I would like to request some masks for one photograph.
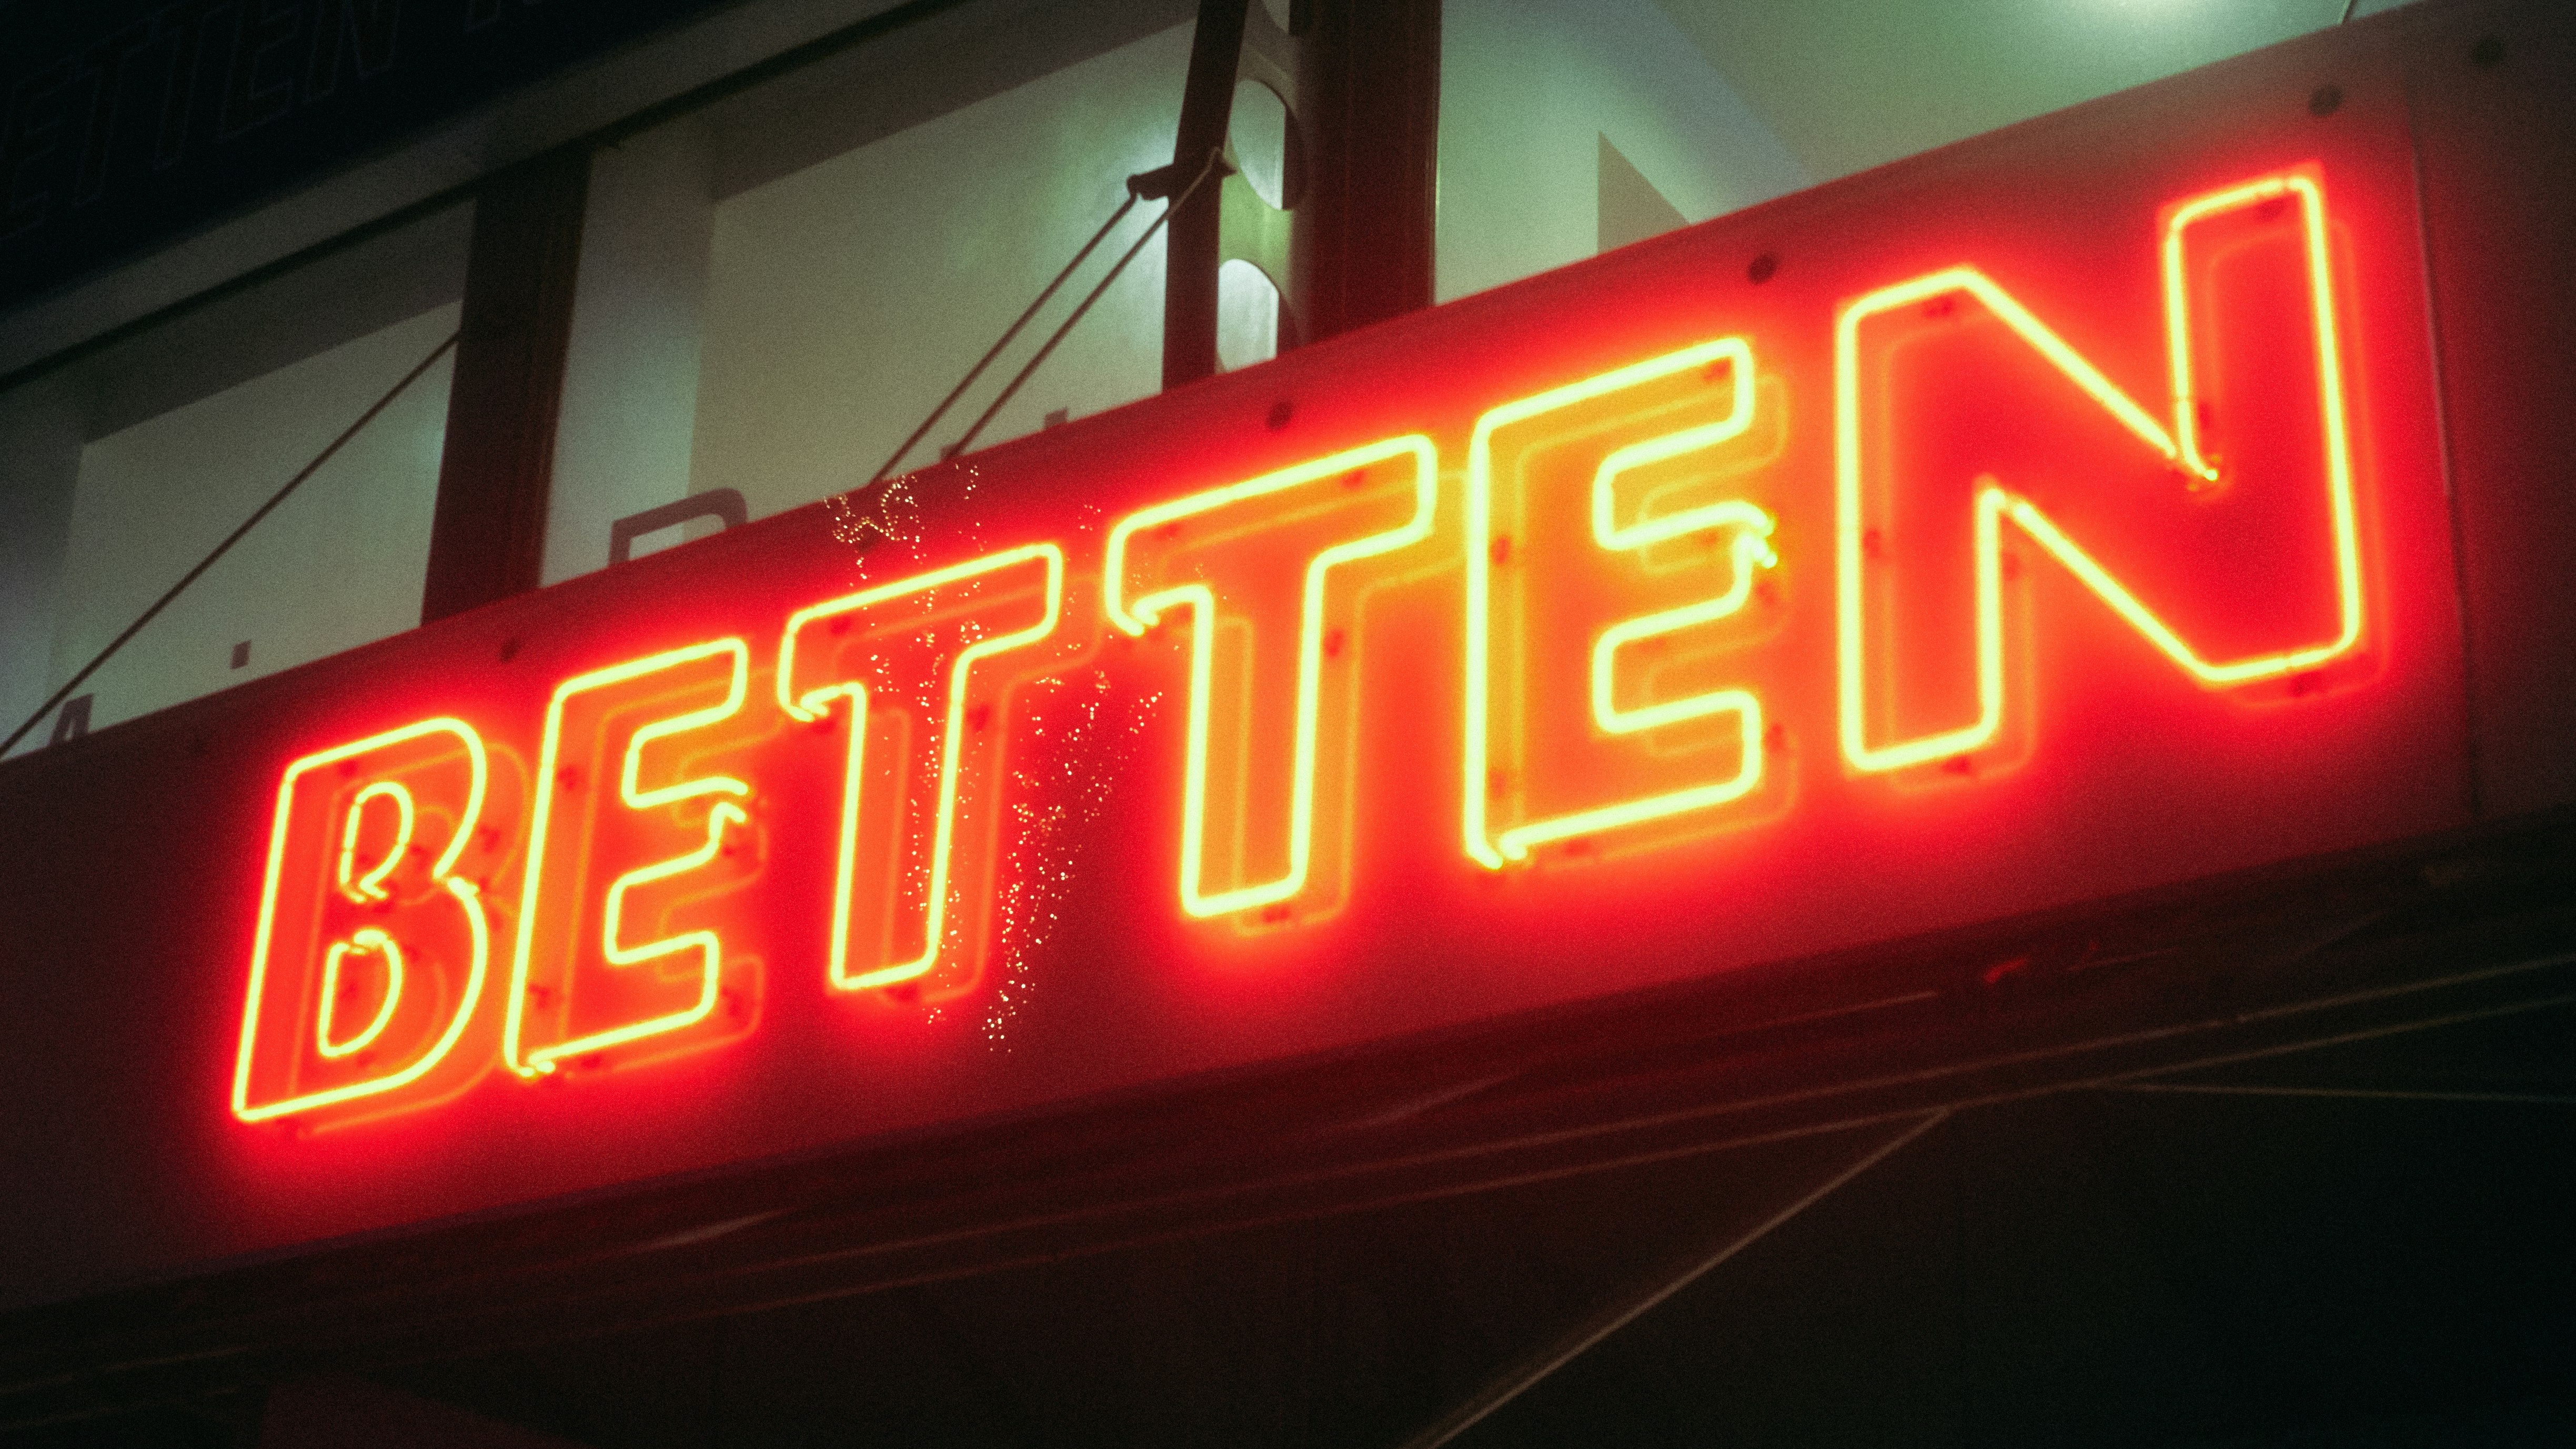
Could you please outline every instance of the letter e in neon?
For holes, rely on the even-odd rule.
[[[1727,336],[1497,407],[1479,419],[1471,440],[1465,541],[1466,643],[1462,844],[1472,859],[1497,870],[1549,843],[1641,844],[1724,819],[1710,813],[1756,793],[1764,777],[1763,705],[1740,678],[1740,653],[1767,620],[1754,592],[1775,557],[1772,515],[1735,494],[1743,477],[1767,461],[1751,438],[1759,393],[1749,343]]]

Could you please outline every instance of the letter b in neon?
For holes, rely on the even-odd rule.
[[[490,969],[490,926],[474,874],[488,868],[480,825],[490,775],[478,732],[460,720],[438,717],[309,755],[290,764],[278,788],[232,1093],[232,1111],[245,1122],[369,1102],[388,1105],[413,1093],[452,1055],[477,1006]]]

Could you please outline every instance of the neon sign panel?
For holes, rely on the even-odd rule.
[[[1796,816],[1800,769],[1915,791],[1998,777],[2041,749],[2012,682],[2044,600],[2021,560],[2044,561],[2197,690],[2259,707],[2323,698],[2374,650],[2372,552],[2352,432],[2348,316],[2322,168],[2308,164],[2250,177],[2165,206],[2152,236],[2164,417],[1975,259],[1858,281],[1817,325],[1830,344],[1830,506],[1811,528],[1777,462],[1800,403],[1761,327],[1713,325],[1698,339],[1246,474],[1200,478],[1112,516],[1096,543],[1077,528],[959,553],[860,589],[820,590],[767,625],[600,659],[557,682],[534,723],[449,709],[293,759],[276,790],[229,1104],[240,1121],[359,1119],[446,1098],[487,1077],[533,1081],[702,1051],[754,1033],[763,991],[855,996],[921,1011],[980,989],[997,957],[994,902],[1029,788],[1010,761],[1011,718],[1027,688],[1088,669],[1106,649],[1170,682],[1176,749],[1133,766],[1172,785],[1149,830],[1176,929],[1272,943],[1326,930],[1352,895],[1355,760],[1391,732],[1455,728],[1440,830],[1467,880],[1636,858]],[[1426,578],[1446,605],[1407,624],[1455,638],[1463,670],[1415,684],[1455,702],[1406,721],[1369,714],[1355,679],[1386,599]],[[830,781],[827,899],[762,897],[796,781]],[[1795,766],[1791,613],[1801,595],[1831,602],[1824,682],[1835,749]],[[737,927],[746,903],[814,916],[813,959],[756,959]],[[2286,560],[2280,608],[2246,607],[2239,559],[2256,546]]]

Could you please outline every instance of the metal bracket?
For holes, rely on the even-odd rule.
[[[1195,178],[1212,152],[1228,168],[1212,195],[1194,199],[1172,214],[1167,253],[1164,386],[1171,388],[1214,373],[1218,272],[1227,260],[1241,260],[1261,270],[1280,294],[1280,346],[1284,349],[1306,334],[1292,259],[1292,213],[1302,199],[1312,145],[1298,103],[1305,45],[1255,0],[1201,0],[1170,175]],[[1282,206],[1273,206],[1243,179],[1230,131],[1234,95],[1245,80],[1260,85],[1279,99],[1285,113]],[[1146,173],[1138,192],[1155,195],[1155,173]]]
[[[1298,95],[1304,48],[1299,38],[1280,27],[1264,5],[1255,0],[1247,8],[1236,69],[1236,84],[1249,81],[1269,90],[1281,103],[1285,118],[1280,206],[1273,206],[1246,180],[1229,126],[1224,145],[1224,160],[1234,169],[1220,181],[1218,265],[1239,259],[1261,270],[1280,295],[1279,349],[1285,352],[1303,335],[1292,289],[1291,248],[1292,214],[1303,196],[1308,153]]]

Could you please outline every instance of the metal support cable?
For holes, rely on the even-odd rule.
[[[2108,1089],[2137,1093],[2279,1097],[2350,1100],[2475,1103],[2509,1105],[2576,1106],[2576,1094],[2427,1089],[2384,1089],[2359,1087],[2124,1081],[2108,1084]]]
[[[1219,151],[1211,151],[1194,177],[1124,253],[978,417],[956,445],[956,451],[964,453],[998,413],[1008,403],[1135,258],[1210,177],[1229,170]],[[1163,173],[1158,170],[1129,179],[1131,200],[1146,193]]]
[[[12,749],[92,675],[326,463],[458,342],[458,333],[448,336],[101,650],[0,743],[0,757]],[[1129,180],[1128,196],[868,481],[881,482],[957,402],[1140,201],[1158,189],[1165,172],[1150,172]],[[968,448],[1173,215],[1213,175],[1227,168],[1219,153],[1211,151],[1194,178],[1120,257],[971,425],[955,447],[962,452]]]
[[[6,755],[104,664],[311,477],[460,340],[453,332],[428,354],[58,689],[0,744],[0,756]],[[1165,172],[1150,172],[1129,180],[1129,195],[868,481],[881,482],[989,367],[1140,201],[1156,192]],[[1189,184],[1121,256],[972,424],[956,446],[964,451],[1029,379],[1176,211],[1213,175],[1226,168],[1219,153],[1211,152]]]
[[[460,334],[453,332],[335,438],[81,668],[0,744],[0,757],[13,748],[74,691],[324,465],[387,407],[457,344]]]

